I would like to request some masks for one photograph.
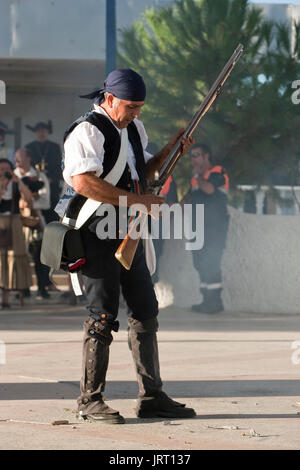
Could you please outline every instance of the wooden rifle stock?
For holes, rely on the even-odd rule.
[[[190,122],[183,134],[183,136],[190,137],[197,126],[199,122],[209,109],[221,91],[222,87],[227,79],[236,63],[239,59],[243,52],[243,45],[239,44],[217,78],[197,111]],[[136,234],[136,228],[139,223],[140,225],[140,231],[141,236],[147,219],[147,214],[139,213],[136,219],[131,218],[130,222],[132,223],[127,234],[115,254],[115,256],[128,271],[130,269],[140,238],[131,238],[130,235],[134,231]],[[166,180],[171,173],[182,153],[181,142],[181,138],[175,145],[173,150],[170,153],[159,171],[158,180],[151,183],[150,184],[147,191],[158,196]]]
[[[130,270],[132,263],[138,244],[140,240],[140,237],[131,238],[132,232],[134,231],[136,235],[138,226],[140,223],[139,232],[142,235],[148,215],[144,213],[139,212],[136,218],[132,217],[130,218],[129,223],[130,228],[125,238],[124,238],[115,254],[115,256],[122,265],[128,270]]]

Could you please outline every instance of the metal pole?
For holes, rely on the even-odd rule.
[[[116,0],[106,0],[106,76],[113,70],[116,68]]]

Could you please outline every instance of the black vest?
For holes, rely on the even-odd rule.
[[[104,145],[104,151],[103,172],[99,177],[104,178],[114,166],[117,160],[119,154],[121,141],[119,133],[109,119],[103,115],[92,111],[79,118],[68,128],[64,135],[64,142],[69,134],[82,122],[88,122],[93,125],[95,125],[104,136],[105,140]],[[132,121],[127,127],[129,143],[131,143],[136,161],[136,168],[142,189],[144,191],[146,187],[146,172],[143,148],[139,134],[135,124]],[[132,181],[128,165],[127,163],[124,172],[116,186],[126,190],[132,190]]]
[[[90,111],[75,121],[66,131],[64,135],[64,142],[77,125],[83,122],[88,122],[93,125],[95,125],[104,136],[104,149],[103,172],[99,178],[104,178],[114,166],[119,155],[121,140],[119,133],[115,127],[106,116],[93,111]],[[144,192],[146,188],[146,166],[144,158],[144,153],[139,133],[133,121],[127,127],[129,143],[131,143],[136,161],[135,165],[139,180],[141,192]],[[134,189],[130,171],[128,164],[126,164],[125,170],[116,186],[127,191],[133,191]],[[76,218],[79,211],[87,198],[81,195],[76,195],[68,209],[68,217],[72,218]]]

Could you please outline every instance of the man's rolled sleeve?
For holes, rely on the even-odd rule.
[[[104,136],[95,126],[87,122],[82,122],[75,128],[65,141],[64,148],[65,155],[63,176],[65,181],[72,187],[72,176],[89,172],[96,172],[96,176],[100,176],[103,171],[103,163],[104,151],[103,147],[104,141]]]

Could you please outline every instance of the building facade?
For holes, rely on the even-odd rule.
[[[72,120],[86,110],[87,102],[78,98],[78,94],[83,94],[91,89],[102,86],[105,74],[105,63],[106,43],[105,36],[106,0],[0,0],[0,80],[6,84],[6,104],[0,106],[0,119],[17,131],[16,136],[10,135],[7,139],[10,146],[23,145],[32,140],[33,135],[25,128],[25,124],[33,124],[39,121],[53,120],[53,139],[61,143],[64,130]],[[118,33],[141,17],[145,9],[150,7],[158,8],[172,4],[174,0],[116,0],[116,25]],[[288,22],[293,34],[293,20],[300,19],[300,6],[262,3],[261,8],[266,16],[277,21]]]

